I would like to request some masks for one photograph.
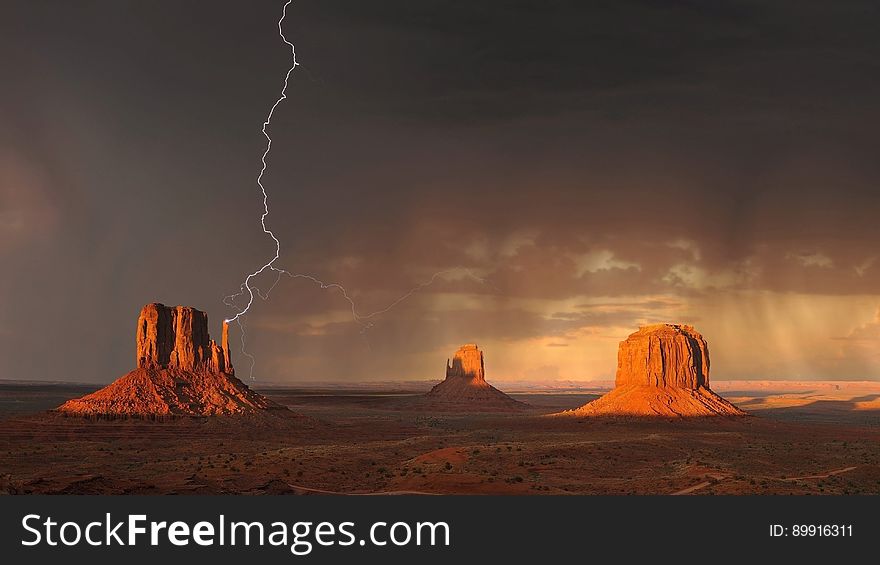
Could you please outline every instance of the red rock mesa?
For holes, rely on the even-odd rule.
[[[691,325],[657,324],[643,327],[620,343],[615,388],[605,395],[577,409],[562,414],[582,416],[595,416],[606,415],[684,417],[723,415],[744,415],[742,411],[709,389],[709,353],[706,341]]]
[[[486,382],[483,355],[476,344],[467,344],[460,347],[455,353],[451,361],[447,360],[445,380],[434,386],[425,396],[428,401],[441,407],[459,408],[466,410],[500,410],[524,408],[525,404],[515,400]]]
[[[220,346],[209,337],[207,314],[193,308],[183,306],[169,307],[156,303],[145,305],[138,319],[136,335],[136,369],[121,377],[106,387],[86,396],[68,401],[58,408],[59,412],[86,416],[133,417],[150,417],[172,415],[190,415],[199,416],[237,414],[281,407],[252,391],[234,375],[228,343],[228,326],[224,321]]]

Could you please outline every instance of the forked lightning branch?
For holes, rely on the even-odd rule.
[[[454,275],[472,280],[481,284],[486,284],[487,280],[476,275],[468,268],[456,267],[435,272],[425,281],[413,287],[384,307],[366,314],[361,314],[354,299],[342,284],[335,282],[326,282],[313,275],[300,273],[293,273],[276,265],[281,253],[280,241],[274,232],[267,225],[267,218],[270,213],[268,192],[263,182],[273,142],[269,130],[273,116],[281,103],[286,100],[291,75],[298,65],[295,45],[285,37],[283,28],[288,8],[294,0],[287,0],[283,7],[281,16],[277,25],[279,35],[284,44],[290,48],[291,63],[285,74],[282,88],[279,97],[270,108],[261,130],[266,140],[266,147],[261,157],[261,166],[256,182],[262,195],[263,208],[260,219],[261,230],[273,241],[274,253],[270,260],[254,271],[246,276],[238,292],[224,298],[223,303],[237,311],[233,316],[226,319],[227,323],[235,322],[239,325],[241,342],[241,353],[250,360],[250,377],[253,381],[253,371],[256,358],[246,350],[246,333],[242,318],[250,311],[256,295],[265,301],[284,275],[292,279],[303,279],[318,285],[320,289],[337,291],[348,302],[353,321],[361,326],[363,332],[373,326],[373,319],[388,312],[417,292],[433,284],[439,279]],[[277,275],[268,290],[262,291],[253,283],[254,279],[268,271]],[[246,304],[242,307],[237,306],[236,302],[246,296]]]

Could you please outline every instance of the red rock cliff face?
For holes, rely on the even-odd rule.
[[[744,415],[741,410],[709,389],[709,354],[707,342],[692,326],[675,324],[657,324],[642,327],[619,344],[616,387],[605,395],[574,410],[564,412],[559,415],[591,416],[691,417]]]
[[[620,344],[618,354],[618,367],[616,377],[616,386],[631,384],[658,386],[667,386],[691,389],[709,386],[709,354],[706,340],[691,325],[657,324],[642,327]]]
[[[485,381],[485,374],[483,358],[483,353],[478,348],[476,344],[467,344],[460,347],[455,353],[451,362],[447,361],[446,378],[454,377],[465,378],[478,381]]]
[[[222,345],[218,346],[209,336],[207,314],[194,308],[182,306],[170,307],[157,303],[145,305],[139,316],[136,335],[136,347],[137,367],[151,369],[176,369],[188,371],[209,371],[223,373],[233,373],[228,344],[228,326],[224,321]]]
[[[229,349],[228,325],[224,323],[220,346],[209,338],[207,315],[195,308],[181,306],[169,307],[153,302],[143,308],[138,319],[136,335],[136,352],[137,368],[96,392],[66,402],[58,408],[58,412],[82,416],[116,418],[141,417],[235,415],[267,410],[286,410],[251,389],[234,376]]]

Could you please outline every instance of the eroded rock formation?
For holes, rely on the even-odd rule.
[[[657,324],[642,327],[619,344],[618,365],[614,389],[605,395],[575,410],[562,413],[583,416],[595,416],[602,415],[687,417],[721,415],[743,415],[742,411],[710,390],[709,385],[710,360],[707,342],[692,326],[673,324]]]
[[[445,380],[436,385],[425,395],[425,399],[434,407],[440,409],[447,408],[478,411],[514,410],[524,408],[525,404],[515,400],[486,382],[483,353],[476,344],[465,344],[458,349],[451,360],[447,360]]]
[[[642,327],[620,344],[618,354],[618,366],[616,376],[616,386],[632,384],[654,386],[665,386],[692,389],[709,386],[708,380],[710,360],[706,340],[690,325],[656,324]]]
[[[485,374],[483,358],[483,354],[476,344],[465,344],[456,351],[451,361],[447,360],[446,378],[455,377],[463,378],[485,382]]]
[[[209,336],[207,314],[196,309],[184,306],[168,307],[158,303],[145,305],[139,316],[136,337],[137,367],[151,369],[177,369],[185,371],[204,371],[234,374],[228,347],[228,323],[223,323],[223,344],[218,346]]]
[[[181,415],[196,415],[200,416],[236,414],[281,407],[251,390],[234,375],[228,340],[228,324],[224,321],[220,345],[209,338],[207,314],[194,308],[182,306],[168,307],[154,302],[143,307],[138,320],[136,334],[136,354],[137,368],[104,388],[86,396],[68,401],[57,409],[63,413],[91,416],[122,417],[147,417]]]

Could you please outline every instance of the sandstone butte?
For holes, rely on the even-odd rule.
[[[743,411],[709,389],[710,360],[707,342],[691,325],[656,324],[642,327],[619,344],[618,365],[614,389],[603,396],[576,409],[560,413],[564,415],[587,416],[629,416],[692,417],[734,415],[745,415]]]
[[[182,306],[170,307],[157,303],[144,306],[138,319],[136,334],[136,354],[137,368],[96,392],[65,402],[56,410],[65,414],[114,418],[137,417],[150,418],[168,416],[206,416],[240,414],[281,407],[250,389],[234,375],[229,348],[228,324],[224,321],[220,345],[209,337],[207,314],[194,308]]]
[[[425,395],[425,399],[432,404],[441,407],[469,410],[507,410],[525,408],[525,404],[515,400],[491,385],[485,379],[485,371],[483,353],[476,344],[465,344],[458,349],[451,360],[447,360],[445,380],[437,384]]]

